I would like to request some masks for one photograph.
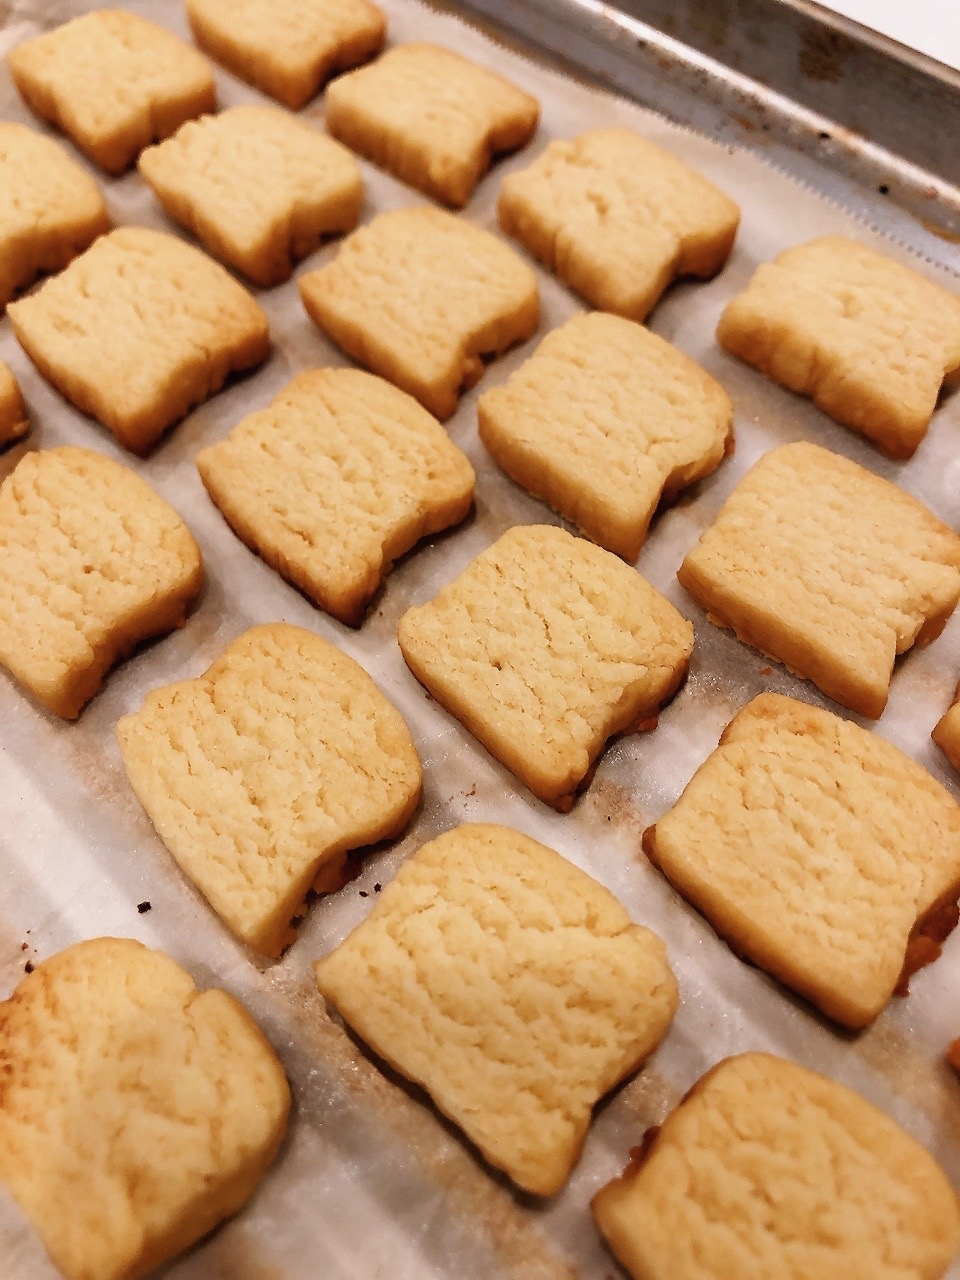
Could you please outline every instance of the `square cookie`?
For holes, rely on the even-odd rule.
[[[614,127],[592,130],[570,141],[553,141],[530,168],[504,177],[498,204],[499,225],[595,307],[642,322],[670,283],[678,276],[713,277],[729,256],[739,223],[740,209],[709,181],[668,152],[627,129]]]
[[[940,1280],[960,1243],[960,1219],[956,1196],[945,1173],[929,1152],[890,1118],[850,1090],[810,1070],[768,1054],[750,1053],[723,1061],[702,1077],[658,1130],[652,1130],[621,1177],[608,1184],[592,1199],[593,1214],[613,1253],[636,1280],[847,1280]]]
[[[527,526],[510,529],[427,604],[409,609],[399,621],[398,639],[405,660],[417,679],[538,797],[562,812],[571,809],[576,793],[591,777],[594,764],[610,736],[651,727],[662,704],[673,695],[685,675],[693,644],[693,626],[646,580],[611,554],[554,526]]]
[[[35,1227],[57,1269],[68,1280],[134,1280],[184,1251],[247,1202],[272,1162],[286,1130],[291,1095],[280,1061],[245,1008],[223,990],[198,991],[189,975],[167,956],[128,939],[100,938],[73,945],[37,966],[0,1008],[0,1178]]]
[[[942,386],[960,376],[960,299],[910,268],[852,240],[834,235],[789,249],[757,269],[746,290],[726,307],[716,333],[722,346],[782,385],[811,399],[834,420],[862,434],[895,459],[910,458],[926,433]]]
[[[422,538],[461,521],[471,507],[475,476],[472,467],[438,422],[413,399],[381,379],[356,369],[322,369],[301,373],[267,407],[244,418],[225,439],[202,451],[195,461],[208,492],[240,539],[322,608],[349,625],[360,625],[367,605],[396,559]]]
[[[72,720],[99,689],[108,670],[144,640],[181,626],[202,584],[201,551],[178,514],[132,471],[93,451],[67,446],[26,454],[0,487],[0,662],[48,710]]]
[[[884,711],[896,657],[914,645],[925,646],[937,638],[960,598],[960,538],[912,496],[847,459],[807,442],[781,446],[762,457],[733,491],[716,520],[684,559],[677,578],[717,625],[733,629],[738,638],[779,661],[844,706],[875,720]]]
[[[860,1028],[874,1019],[915,970],[937,958],[940,944],[956,923],[960,880],[960,806],[924,769],[883,739],[829,712],[779,695],[765,694],[753,700],[727,725],[718,747],[691,779],[674,808],[644,833],[644,850],[685,898],[695,905],[737,954],[753,961],[847,1027]]]
[[[533,355],[502,385],[483,393],[478,400],[479,435],[501,467],[524,488],[576,524],[591,540],[632,562],[638,555],[657,505],[714,470],[733,447],[733,407],[724,389],[683,353],[643,327],[619,317],[596,312],[578,315],[546,336]]]
[[[539,319],[539,296],[535,273],[497,237],[441,210],[423,206],[384,213],[348,237],[331,263],[300,277],[299,285],[306,312],[349,356],[413,395],[437,418],[446,419],[455,411],[461,391],[473,386],[484,373],[484,361],[534,333]]]
[[[465,824],[425,844],[386,887],[369,917],[315,968],[320,991],[354,1029],[389,1065],[427,1090],[439,1110],[460,1127],[488,1161],[528,1192],[551,1196],[563,1186],[579,1156],[596,1102],[647,1058],[666,1033],[678,1005],[678,992],[662,941],[648,929],[632,924],[626,911],[605,888],[552,850],[508,827]]]
[[[123,226],[102,238],[37,292],[10,305],[8,312],[17,338],[41,373],[77,408],[102,422],[130,450],[144,455],[173,423],[221,388],[229,373],[258,365],[270,351],[267,316],[247,291],[206,255],[173,236],[144,228]]]
[[[95,10],[13,48],[8,55],[10,70],[19,93],[34,112],[66,133],[87,156],[109,173],[118,174],[127,169],[144,147],[173,133],[185,120],[216,109],[215,85],[210,66],[202,55],[174,34],[137,15],[118,9]]]
[[[252,628],[230,644],[203,676],[151,692],[140,711],[120,719],[116,736],[130,783],[170,852],[228,927],[252,948],[274,957],[295,939],[294,916],[302,915],[308,891],[328,892],[342,885],[349,851],[400,835],[420,800],[420,762],[403,719],[358,663],[315,634],[281,623]]]
[[[535,132],[540,112],[537,100],[507,80],[448,49],[432,45],[410,43],[391,49],[374,63],[333,81],[326,93],[326,121],[329,131],[362,155],[424,193],[453,206],[464,207],[495,156],[523,148]]]
[[[285,0],[281,5],[274,0],[186,0],[187,16],[196,42],[229,71],[296,111],[312,98],[333,74],[358,66],[381,49],[386,33],[386,18],[370,0]]]
[[[344,147],[287,112],[269,106],[245,105],[184,124],[173,137],[143,152],[137,165],[170,216],[190,229],[215,257],[239,270],[259,285],[270,286],[288,279],[295,262],[313,252],[326,236],[351,230],[359,218],[364,189],[357,162]]]
[[[0,449],[25,435],[29,428],[26,409],[20,389],[12,373],[7,365],[0,360]]]
[[[956,769],[960,770],[960,687],[957,688],[954,704],[947,710],[934,729],[931,736]]]

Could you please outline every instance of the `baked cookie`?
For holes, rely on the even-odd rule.
[[[918,273],[874,250],[841,236],[829,236],[788,250],[757,269],[746,290],[726,306],[716,334],[722,346],[789,389],[809,397],[833,419],[867,437],[893,458],[910,458],[925,435],[943,382],[954,382],[960,374],[960,299]]]
[[[944,753],[955,768],[960,770],[960,687],[957,688],[953,705],[946,711],[934,729],[931,735],[934,741]]]
[[[12,373],[7,365],[0,360],[0,449],[25,435],[29,428],[26,409],[20,389]]]
[[[164,954],[129,939],[102,938],[73,945],[35,968],[0,1009],[0,1178],[32,1222],[56,1267],[67,1280],[135,1280],[183,1251],[244,1205],[272,1163],[286,1130],[291,1095],[282,1066],[246,1009],[223,990],[198,991],[189,975]]]
[[[642,322],[676,276],[712,277],[722,268],[733,245],[740,217],[739,208],[704,177],[668,152],[627,129],[614,127],[592,130],[570,141],[553,141],[530,168],[504,177],[498,204],[499,225],[594,306]]]
[[[326,121],[328,130],[356,151],[424,193],[453,206],[464,207],[495,156],[523,148],[535,132],[540,112],[537,100],[501,76],[474,63],[451,50],[429,44],[411,43],[393,48],[374,63],[331,82],[326,95]]]
[[[731,494],[716,520],[684,559],[677,577],[717,625],[734,629],[738,638],[779,661],[844,706],[875,720],[885,708],[896,656],[914,645],[925,646],[937,638],[960,598],[960,538],[913,497],[851,461],[807,442],[778,447],[760,459]]]
[[[611,554],[554,526],[527,526],[510,529],[427,604],[409,609],[399,621],[398,639],[405,660],[417,679],[539,798],[561,811],[570,810],[576,793],[590,779],[595,761],[612,735],[652,727],[661,705],[673,695],[685,675],[693,644],[693,627],[646,580]]]
[[[657,505],[714,470],[733,446],[733,407],[724,389],[692,360],[649,330],[617,316],[595,313],[577,315],[545,338],[533,355],[502,385],[483,393],[478,400],[479,435],[489,452],[513,479],[577,525],[593,541],[630,561],[636,560]]]
[[[266,315],[247,291],[206,255],[173,236],[145,228],[123,227],[104,236],[37,292],[10,305],[8,311],[17,338],[41,373],[76,407],[106,425],[126,447],[141,455],[147,453],[164,431],[196,405],[220,389],[229,373],[260,364],[270,349]]]
[[[293,917],[302,914],[308,891],[329,892],[344,884],[349,851],[400,835],[419,802],[421,765],[404,721],[358,664],[323,639],[299,628],[279,623],[255,627],[234,640],[203,676],[151,692],[140,711],[120,719],[116,732],[129,781],[170,852],[228,927],[241,939],[263,954],[276,955],[296,938]]]
[[[132,471],[93,451],[68,446],[26,454],[0,487],[0,662],[47,709],[72,720],[99,689],[108,670],[144,640],[181,626],[203,580],[199,547],[176,512]]]
[[[854,1280],[940,1280],[960,1244],[960,1215],[955,1194],[944,1171],[926,1149],[888,1117],[846,1087],[798,1065],[762,1052],[726,1059],[704,1075],[659,1129],[650,1132],[623,1174],[601,1190],[592,1201],[593,1214],[613,1253],[636,1280]]]
[[[13,48],[7,58],[16,87],[32,111],[65,132],[85,154],[110,174],[123,173],[147,144],[171,135],[184,121],[216,108],[215,84],[209,63],[194,48],[169,31],[130,12],[116,9],[95,10]]]
[[[434,416],[445,420],[455,411],[460,393],[477,383],[484,370],[484,360],[529,337],[538,326],[539,298],[535,274],[497,237],[441,210],[423,206],[384,213],[348,237],[331,263],[300,277],[299,285],[306,312],[348,355],[416,397]]]
[[[947,1063],[956,1071],[960,1074],[960,1038],[952,1042],[948,1048],[946,1055]]]
[[[661,939],[631,921],[626,911],[605,888],[552,850],[508,827],[465,824],[425,844],[403,867],[383,892],[370,916],[315,968],[320,991],[383,1060],[428,1091],[439,1110],[458,1125],[492,1165],[505,1171],[523,1190],[550,1196],[562,1187],[579,1156],[596,1102],[644,1061],[664,1037],[679,1003],[677,988]]]
[[[470,509],[475,477],[472,467],[444,430],[415,400],[377,377],[353,369],[318,369],[299,374],[267,407],[244,418],[225,439],[202,451],[195,460],[209,494],[239,537],[322,608],[349,625],[360,625],[367,605],[396,559],[422,538],[461,521]]]

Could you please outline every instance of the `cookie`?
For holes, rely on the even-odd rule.
[[[422,538],[461,521],[472,506],[474,470],[443,429],[415,400],[377,377],[352,369],[317,369],[300,374],[266,408],[243,419],[225,439],[199,453],[196,464],[209,494],[239,537],[322,608],[348,625],[360,625],[367,605],[396,559]]]
[[[7,57],[17,89],[33,112],[65,132],[87,156],[112,175],[125,171],[145,146],[170,135],[186,120],[216,109],[215,87],[210,65],[199,52],[169,31],[137,15],[117,9],[101,9],[86,14],[13,48]]]
[[[144,640],[181,626],[203,580],[199,547],[176,512],[133,472],[97,452],[66,446],[27,454],[0,486],[0,663],[50,711],[72,720],[98,691],[108,670]]]
[[[18,385],[8,366],[0,360],[0,449],[25,435],[29,428],[25,404]]]
[[[427,604],[409,609],[400,620],[398,638],[404,658],[419,682],[540,799],[562,811],[570,810],[577,790],[590,779],[595,762],[609,737],[647,727],[682,682],[693,646],[693,627],[644,578],[606,551],[553,526],[527,526],[510,529]]]
[[[931,736],[955,768],[960,770],[960,687],[958,687],[954,703],[943,716],[934,729]]]
[[[504,384],[483,393],[478,400],[479,437],[508,475],[574,523],[593,541],[630,561],[636,560],[657,505],[714,470],[733,446],[733,408],[726,391],[687,356],[644,327],[610,314],[579,314],[546,337],[534,353]]]
[[[762,1052],[726,1059],[704,1075],[659,1129],[651,1132],[622,1175],[602,1189],[592,1200],[593,1214],[613,1253],[636,1280],[854,1280],[940,1280],[960,1244],[960,1218],[956,1196],[945,1173],[928,1151],[887,1116],[852,1091],[806,1068]]]
[[[677,578],[717,625],[733,629],[738,638],[779,661],[844,706],[875,720],[885,708],[896,656],[915,645],[926,646],[938,636],[960,598],[960,538],[913,497],[851,461],[807,442],[781,446],[761,458],[733,491],[716,520],[684,559]]]
[[[740,217],[739,208],[709,181],[668,152],[627,129],[614,127],[591,130],[570,141],[553,141],[530,168],[506,176],[502,184],[498,206],[499,225],[595,307],[642,322],[670,283],[678,276],[711,277],[723,267],[732,247]]]
[[[176,237],[145,228],[123,227],[105,236],[32,295],[9,305],[8,312],[17,338],[41,373],[77,408],[105,424],[128,449],[144,455],[173,423],[221,388],[229,373],[257,366],[269,352],[269,333],[266,315],[252,297],[222,267]]]
[[[960,377],[960,299],[918,273],[874,250],[843,237],[831,236],[789,249],[757,269],[748,286],[724,311],[716,334],[721,345],[780,384],[811,398],[829,417],[867,437],[894,459],[910,458],[926,434],[942,385]]]
[[[236,936],[265,955],[276,955],[294,940],[293,916],[302,915],[308,891],[327,892],[342,885],[349,851],[400,835],[419,801],[421,765],[404,721],[360,666],[328,642],[300,628],[278,623],[255,627],[232,642],[202,677],[150,692],[141,710],[118,721],[116,732],[129,781],[171,854]]]
[[[374,63],[335,80],[326,93],[326,124],[331,133],[362,155],[424,193],[457,208],[465,205],[494,157],[524,147],[535,132],[540,112],[537,100],[501,76],[474,63],[451,50],[429,44],[411,43],[393,48]]]
[[[167,956],[128,939],[100,938],[71,946],[35,968],[0,1009],[0,1178],[34,1225],[58,1271],[69,1280],[135,1280],[185,1250],[245,1203],[266,1173],[284,1137],[291,1095],[280,1061],[245,1008],[224,990],[198,991],[189,975]]]
[[[425,844],[386,886],[370,916],[315,968],[319,990],[388,1065],[427,1090],[439,1110],[458,1125],[492,1165],[505,1171],[524,1191],[550,1196],[562,1187],[579,1156],[596,1102],[647,1058],[666,1033],[678,1005],[678,991],[661,939],[631,921],[626,911],[604,887],[555,852],[509,827],[465,824]]]

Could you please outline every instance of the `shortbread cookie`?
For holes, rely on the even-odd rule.
[[[841,704],[871,718],[879,717],[886,704],[895,658],[915,644],[924,647],[938,636],[960,598],[960,538],[916,499],[849,460],[807,442],[782,446],[765,455],[736,487],[715,521],[685,558],[677,577],[717,625],[732,628],[740,639],[781,662]]]
[[[144,640],[180,626],[203,581],[199,547],[176,512],[130,470],[93,451],[69,446],[26,454],[0,487],[0,661],[48,710],[72,719],[99,689],[108,670]]]
[[[34,294],[10,305],[8,311],[16,336],[41,373],[77,408],[101,421],[130,450],[145,455],[165,430],[195,406],[220,389],[229,373],[260,364],[270,348],[266,314],[243,287],[203,253],[171,235],[139,227],[123,227],[105,236]]]
[[[189,975],[164,954],[129,939],[101,938],[72,946],[39,965],[0,1007],[0,1178],[32,1222],[60,1273],[69,1280],[134,1280],[181,1253],[244,1204],[271,1165],[286,1130],[291,1095],[282,1066],[246,1009],[223,990],[198,991]]]
[[[926,433],[943,383],[960,376],[960,299],[913,270],[855,241],[834,235],[792,248],[757,269],[746,291],[726,306],[716,334],[722,346],[786,387],[807,396],[836,421],[864,435],[895,459],[910,458]]]
[[[678,276],[712,277],[726,263],[739,223],[739,208],[709,181],[668,152],[624,128],[603,128],[584,133],[572,141],[553,141],[531,167],[504,178],[497,210],[502,228],[559,275],[564,282],[598,308],[642,322],[669,284]]]
[[[215,84],[208,61],[191,46],[167,30],[132,13],[112,8],[91,12],[15,47],[8,56],[11,73],[21,95],[36,114],[63,130],[98,166],[115,175],[126,169],[146,145],[171,135],[184,121],[216,108]]]
[[[485,392],[478,400],[479,434],[487,449],[513,479],[573,522],[593,541],[631,561],[636,560],[657,506],[715,469],[733,444],[733,409],[727,393],[692,360],[649,330],[613,315],[580,314],[547,336],[530,359],[503,385]]]
[[[199,453],[196,463],[207,490],[239,537],[325,610],[349,625],[360,625],[366,607],[394,560],[425,536],[460,522],[470,509],[475,476],[472,467],[441,426],[416,401],[383,380],[355,369],[323,369],[301,373],[264,409],[243,419],[225,439]]]
[[[186,0],[187,15],[196,42],[230,71],[296,111],[317,93],[330,76],[358,65],[380,51],[386,34],[386,21],[381,11],[368,0],[286,0],[280,5],[274,0]]]
[[[252,628],[230,644],[203,676],[151,692],[140,711],[120,719],[116,731],[129,781],[170,852],[235,935],[265,954],[276,955],[296,937],[291,919],[302,912],[310,889],[325,892],[341,886],[348,852],[401,833],[418,803],[421,783],[421,765],[404,721],[359,665],[322,638],[294,626],[274,624]]]
[[[382,1059],[428,1091],[440,1111],[460,1126],[491,1164],[505,1171],[524,1190],[547,1196],[559,1191],[579,1156],[596,1102],[649,1056],[667,1031],[678,1005],[677,987],[661,939],[631,921],[626,911],[605,888],[552,850],[508,827],[466,824],[429,842],[405,863],[368,918],[316,968],[318,988]]]
[[[29,427],[24,401],[18,385],[12,373],[6,364],[0,361],[0,449],[26,434]]]
[[[536,129],[540,111],[537,100],[498,74],[477,65],[449,49],[427,44],[404,44],[389,51],[372,64],[332,82],[326,93],[326,121],[329,131],[353,149],[419,190],[455,207],[464,207],[494,157],[524,147]]]
[[[941,749],[956,769],[960,770],[960,687],[957,688],[954,704],[947,710],[934,729],[931,735],[934,741]]]
[[[404,658],[418,680],[538,797],[563,812],[571,807],[576,791],[590,778],[595,761],[610,736],[648,726],[682,681],[693,646],[693,628],[642,576],[607,552],[550,525],[511,528],[429,603],[408,610],[400,620],[398,638]]]
[[[594,1216],[613,1253],[636,1280],[940,1280],[960,1244],[960,1217],[956,1195],[943,1169],[925,1149],[890,1118],[850,1090],[810,1070],[768,1054],[750,1053],[723,1061],[702,1077],[659,1129],[651,1131],[622,1176],[607,1185],[592,1200]]]
[[[18,123],[0,121],[0,314],[17,291],[32,282],[40,273],[59,270],[111,225],[102,195],[93,179],[56,142]]]

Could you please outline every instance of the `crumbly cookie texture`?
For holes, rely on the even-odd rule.
[[[423,206],[383,213],[347,238],[332,263],[299,277],[299,285],[306,312],[349,356],[417,398],[427,410],[443,421],[455,411],[460,393],[478,382],[484,370],[484,360],[529,337],[537,327],[540,304],[534,272],[495,236],[441,210]]]
[[[129,939],[100,938],[71,946],[38,966],[0,1007],[0,1178],[32,1222],[57,1268],[67,1280],[135,1280],[182,1252],[242,1206],[269,1168],[285,1134],[291,1096],[282,1066],[246,1009],[223,990],[198,991],[190,978],[171,958]]]
[[[896,656],[914,645],[925,646],[938,636],[960,598],[960,538],[916,499],[849,460],[807,442],[781,446],[762,457],[731,494],[714,523],[684,559],[677,578],[717,624],[735,631],[738,638],[781,662],[844,706],[876,720],[885,708]]]
[[[0,449],[25,435],[30,427],[23,398],[18,384],[8,366],[0,360]]]
[[[140,711],[120,719],[116,732],[130,783],[170,852],[230,929],[255,950],[275,956],[296,937],[292,919],[302,913],[308,891],[328,892],[342,885],[349,851],[398,835],[407,824],[420,798],[421,766],[404,720],[358,664],[317,635],[283,623],[254,627],[230,644],[203,676],[151,692]]]
[[[678,1005],[677,987],[660,938],[630,921],[627,912],[605,888],[553,851],[512,829],[490,825],[463,825],[429,842],[405,863],[368,918],[315,968],[320,991],[382,1059],[428,1091],[437,1107],[463,1130],[490,1163],[506,1172],[524,1191],[550,1196],[561,1188],[578,1158],[596,1102],[649,1056],[667,1031]]]
[[[642,322],[668,286],[678,276],[712,277],[721,269],[730,253],[739,223],[740,209],[709,181],[668,152],[627,129],[614,127],[589,131],[572,140],[552,142],[530,168],[508,175],[503,181],[497,209],[501,226],[596,308]]]
[[[958,1200],[944,1171],[929,1152],[890,1118],[850,1090],[810,1070],[766,1053],[750,1053],[724,1060],[704,1076],[636,1154],[622,1176],[605,1186],[592,1200],[593,1214],[613,1253],[636,1280],[796,1280],[800,1276],[828,1280],[941,1280],[960,1244]]]
[[[610,736],[647,727],[684,678],[693,645],[693,628],[642,576],[606,551],[553,526],[527,526],[510,529],[427,604],[409,609],[400,620],[398,637],[403,656],[418,680],[539,798],[562,811],[568,810]]]
[[[544,499],[602,547],[632,561],[637,557],[658,504],[715,470],[733,446],[733,408],[724,389],[684,354],[644,327],[618,317],[597,312],[578,315],[550,334],[505,384],[483,393],[478,402],[479,435],[502,468],[529,492]]]
[[[180,626],[203,581],[200,550],[179,515],[132,471],[93,451],[67,446],[26,454],[0,487],[0,662],[45,708],[65,718],[74,718],[99,689],[108,670],[144,640]]]
[[[955,768],[960,771],[960,686],[958,686],[953,705],[948,709],[935,727],[931,735],[934,741],[944,753]]]
[[[300,374],[266,408],[243,419],[226,439],[198,453],[196,463],[209,494],[240,538],[320,606],[348,625],[360,625],[367,605],[396,559],[422,538],[461,521],[471,508],[475,476],[472,467],[438,422],[412,398],[381,379],[353,369],[319,369]]]
[[[380,51],[386,35],[386,20],[381,10],[367,0],[286,0],[282,5],[273,0],[186,0],[187,17],[197,43],[227,69],[296,111],[315,95],[331,76],[359,65]]]
[[[926,434],[943,383],[954,383],[960,375],[960,299],[914,270],[844,236],[831,236],[791,248],[757,269],[747,288],[725,308],[716,334],[721,345],[781,384],[812,399],[829,417],[867,437],[893,458],[909,458]]]
[[[139,227],[123,227],[103,237],[37,292],[10,305],[8,311],[16,336],[38,369],[73,405],[106,425],[129,450],[145,455],[165,431],[193,407],[219,390],[230,373],[260,364],[270,350],[267,317],[252,296],[219,265],[175,236]]]
[[[7,56],[14,83],[31,110],[67,134],[85,154],[109,173],[118,174],[127,169],[144,147],[173,133],[186,120],[216,109],[215,83],[208,61],[190,45],[162,27],[124,10],[95,10],[13,48]]]
[[[426,194],[455,207],[464,207],[495,156],[520,149],[532,138],[540,114],[537,100],[499,75],[468,60],[454,51],[433,45],[411,43],[393,48],[372,64],[334,81],[326,91],[326,124],[332,134],[369,159]]]

